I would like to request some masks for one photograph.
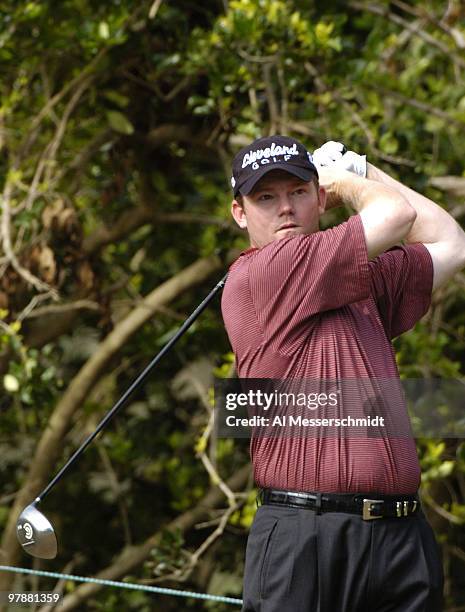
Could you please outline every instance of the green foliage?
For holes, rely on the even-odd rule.
[[[450,338],[444,331],[433,335],[426,325],[418,325],[416,329],[398,338],[395,342],[397,363],[402,377],[407,378],[423,377],[452,378],[461,377],[461,362],[453,360],[454,355],[449,351]]]
[[[174,531],[163,530],[159,541],[151,553],[151,561],[147,562],[146,566],[154,575],[159,576],[165,574],[174,570],[182,568],[184,562],[182,550],[184,543],[184,539],[180,531]]]
[[[121,134],[130,135],[134,133],[134,128],[131,122],[126,118],[124,114],[118,111],[107,111],[106,115],[109,123],[112,129]]]
[[[239,525],[244,528],[248,529],[250,528],[256,513],[257,507],[257,500],[258,490],[252,490],[248,495],[246,502],[240,511],[235,512],[231,517],[230,522],[234,525]]]

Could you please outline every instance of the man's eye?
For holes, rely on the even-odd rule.
[[[297,195],[301,195],[306,193],[306,190],[303,188],[296,188],[293,193]]]
[[[258,199],[260,200],[258,201],[262,201],[271,199],[273,196],[270,194],[261,194]]]

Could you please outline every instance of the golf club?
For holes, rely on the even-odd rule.
[[[227,275],[225,275],[187,319],[175,334],[153,359],[130,386],[123,395],[100,422],[93,433],[89,435],[35,500],[22,511],[17,521],[17,537],[23,549],[32,556],[45,559],[53,559],[57,553],[57,540],[53,527],[49,521],[36,507],[57,483],[68,469],[79,457],[98,434],[107,424],[118,410],[125,404],[132,394],[144,381],[154,367],[197,318],[220,289],[222,289],[226,281]]]

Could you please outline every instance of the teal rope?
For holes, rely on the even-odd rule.
[[[242,605],[242,600],[234,598],[180,590],[130,583],[94,578],[37,570],[8,566],[0,565],[0,571],[28,574],[87,583],[97,584],[107,586],[144,591],[167,595],[192,598],[208,600],[237,605]]]

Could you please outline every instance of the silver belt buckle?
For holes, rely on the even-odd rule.
[[[362,516],[363,520],[372,520],[384,518],[381,516],[373,516],[372,513],[374,504],[383,503],[385,502],[383,500],[369,499],[364,498],[363,501],[363,511]]]

